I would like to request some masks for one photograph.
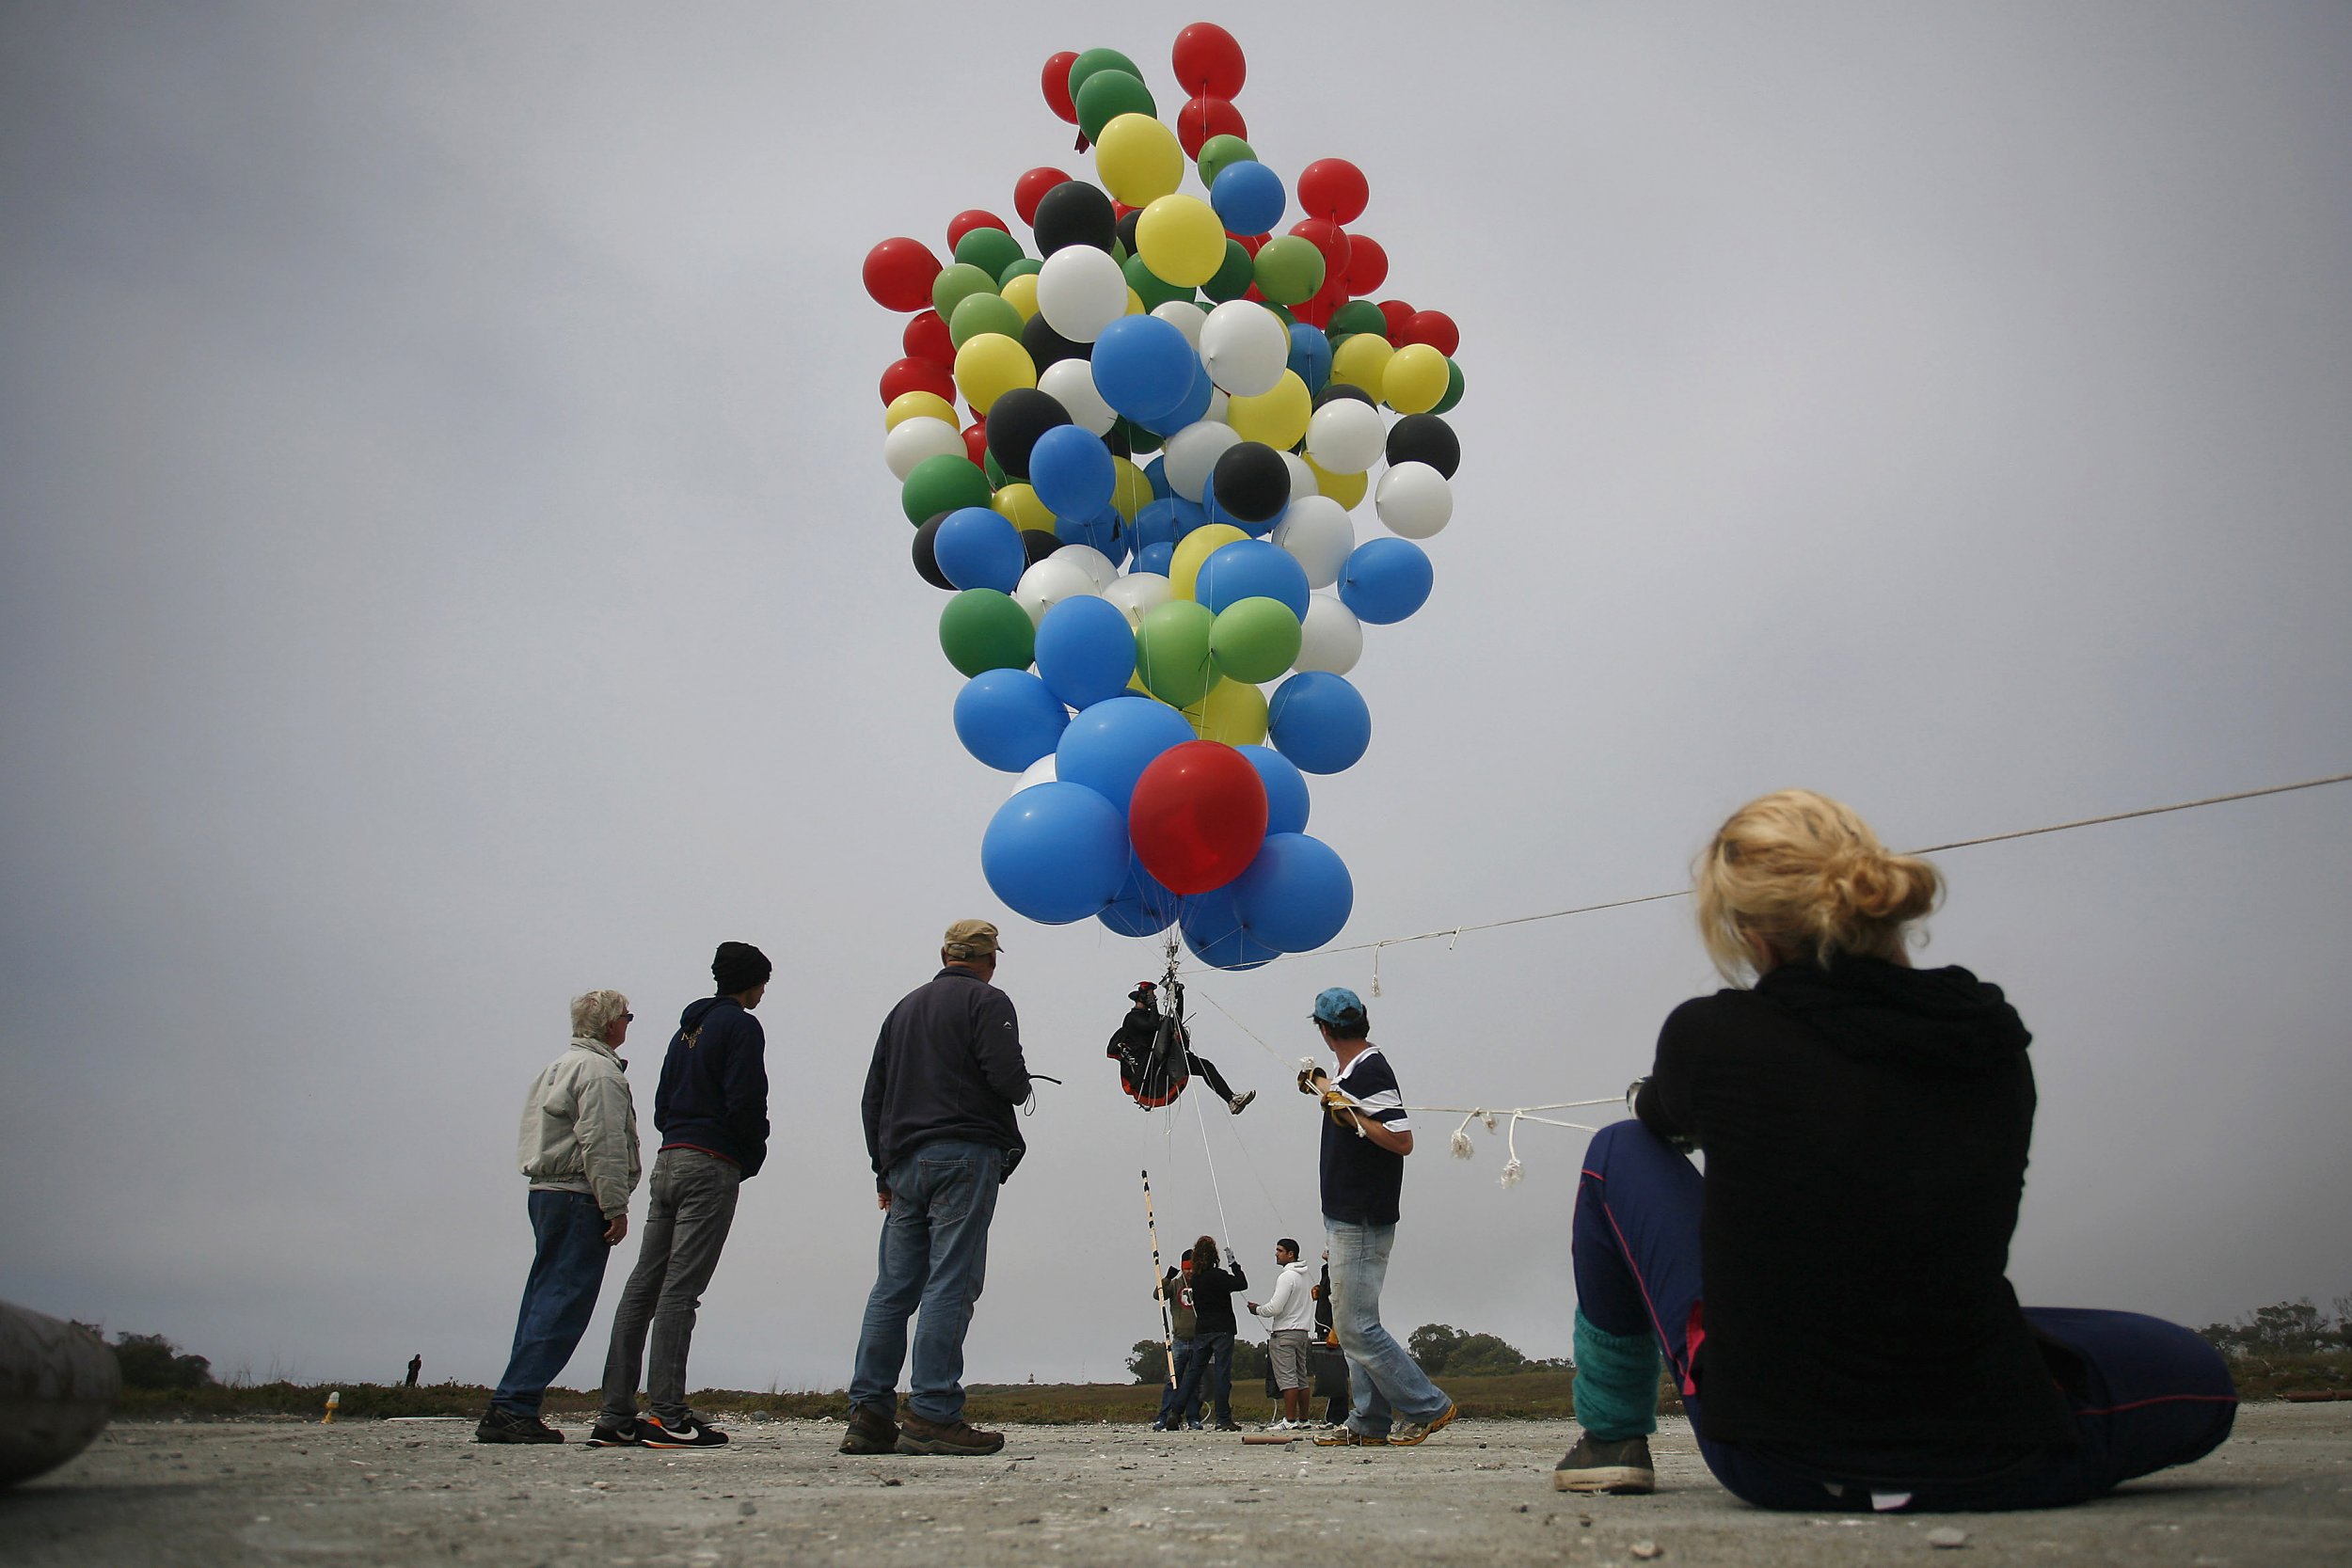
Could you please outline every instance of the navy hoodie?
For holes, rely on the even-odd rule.
[[[730,996],[698,998],[685,1008],[663,1062],[655,1105],[655,1122],[663,1148],[688,1147],[716,1154],[738,1165],[744,1180],[755,1175],[763,1163],[770,1128],[767,1113],[768,1085],[764,1063],[764,1030],[756,1019]]]

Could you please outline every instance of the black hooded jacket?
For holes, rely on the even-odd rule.
[[[1783,964],[1747,991],[1728,990],[1681,1005],[1662,1026],[1653,1075],[1634,1108],[1653,1132],[1696,1140],[1707,1155],[1701,1231],[1704,1335],[1694,1372],[1709,1439],[1765,1445],[2040,1445],[2075,1441],[2074,1427],[2004,1272],[2023,1189],[2036,1103],[2026,1030],[1999,990],[1958,967],[1926,970],[1843,955],[1829,968]]]
[[[763,1025],[731,995],[699,998],[686,1006],[664,1059],[655,1104],[655,1123],[664,1147],[697,1148],[733,1162],[747,1180],[763,1165],[770,1131]]]

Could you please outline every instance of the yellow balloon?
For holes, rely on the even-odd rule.
[[[1001,288],[1001,296],[1015,307],[1025,323],[1035,316],[1038,310],[1037,296],[1038,288],[1037,274],[1023,274],[1015,276]]]
[[[1143,471],[1126,458],[1114,456],[1115,483],[1112,504],[1128,523],[1132,524],[1140,509],[1154,498],[1150,481]]]
[[[1381,386],[1375,393],[1399,413],[1409,415],[1430,411],[1446,395],[1450,379],[1446,356],[1430,344],[1412,344],[1396,350],[1388,361]]]
[[[1316,463],[1311,455],[1304,459],[1316,481],[1319,494],[1334,500],[1344,510],[1352,510],[1362,500],[1369,488],[1368,474],[1335,475]]]
[[[902,393],[888,404],[885,411],[885,430],[894,429],[907,419],[921,417],[937,418],[961,430],[953,404],[932,392],[917,389]]]
[[[1154,276],[1169,283],[1186,287],[1197,287],[1214,278],[1226,258],[1226,236],[1221,220],[1210,204],[1186,195],[1164,195],[1144,208],[1136,223],[1136,247],[1146,266]]]
[[[1021,342],[1003,334],[988,333],[973,336],[957,351],[954,371],[956,382],[974,409],[983,414],[1005,391],[1036,387],[1037,373],[1029,354]]]
[[[1383,396],[1384,372],[1396,351],[1378,334],[1366,332],[1348,336],[1334,350],[1330,380],[1359,387],[1377,401]]]
[[[1113,198],[1130,207],[1141,208],[1178,190],[1187,162],[1175,133],[1150,115],[1132,113],[1119,116],[1104,125],[1096,143],[1097,168],[1104,186]]]
[[[1228,404],[1225,421],[1246,440],[1261,442],[1280,451],[1294,448],[1305,436],[1312,409],[1311,397],[1302,379],[1294,372],[1286,369],[1274,388],[1262,395],[1231,397]]]
[[[1262,744],[1268,732],[1268,702],[1260,687],[1228,678],[1216,686],[1197,705],[1181,710],[1193,726],[1198,737],[1234,746]]]
[[[1013,482],[995,491],[991,502],[993,509],[1015,524],[1018,529],[1052,532],[1055,529],[1056,516],[1036,494],[1033,487],[1026,482]]]
[[[1189,600],[1194,598],[1198,575],[1208,555],[1224,545],[1249,538],[1243,530],[1229,524],[1206,524],[1196,528],[1176,544],[1169,569],[1172,595],[1175,599]]]
[[[1127,295],[1128,304],[1125,313],[1129,315],[1139,315],[1148,313],[1146,308],[1138,293],[1130,286]]]

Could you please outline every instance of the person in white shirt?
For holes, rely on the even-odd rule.
[[[1307,1275],[1297,1242],[1286,1237],[1276,1243],[1275,1256],[1279,1269],[1275,1289],[1266,1303],[1248,1302],[1248,1310],[1269,1321],[1269,1361],[1282,1402],[1282,1417],[1271,1424],[1274,1431],[1309,1427],[1310,1377],[1308,1356],[1310,1331],[1314,1320],[1313,1285]]]

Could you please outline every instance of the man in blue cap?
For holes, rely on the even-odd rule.
[[[1300,1074],[1300,1091],[1320,1096],[1329,1113],[1321,1135],[1321,1194],[1328,1249],[1334,1323],[1349,1369],[1354,1403],[1346,1425],[1315,1440],[1318,1446],[1414,1446],[1454,1418],[1455,1407],[1379,1320],[1379,1302],[1399,1214],[1404,1160],[1413,1149],[1413,1135],[1395,1076],[1379,1049],[1368,1040],[1368,1013],[1355,991],[1335,986],[1316,997],[1311,1019],[1339,1065],[1336,1076],[1313,1068]]]

